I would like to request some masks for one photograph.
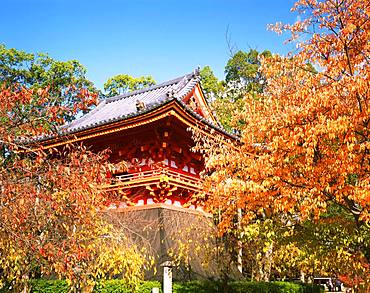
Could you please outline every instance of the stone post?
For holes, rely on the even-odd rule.
[[[166,261],[160,265],[163,267],[163,293],[172,293],[172,273],[173,263],[170,261]]]

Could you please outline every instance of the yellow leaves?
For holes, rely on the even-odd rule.
[[[369,126],[370,104],[369,98],[370,86],[370,64],[368,58],[370,31],[370,22],[362,20],[369,18],[369,8],[365,5],[366,1],[344,1],[340,4],[347,9],[339,9],[330,1],[312,1],[302,0],[295,5],[296,9],[306,11],[305,19],[293,25],[277,25],[276,29],[280,32],[287,29],[292,35],[291,41],[302,33],[299,46],[300,50],[286,58],[276,55],[262,61],[261,72],[267,79],[263,94],[245,97],[243,113],[235,113],[239,120],[243,118],[242,139],[243,146],[237,151],[224,150],[215,143],[205,148],[207,166],[211,175],[205,177],[205,184],[213,187],[206,204],[210,210],[219,213],[221,235],[228,231],[234,233],[236,218],[241,226],[240,233],[255,239],[262,236],[261,227],[248,226],[257,218],[293,217],[298,221],[312,220],[317,224],[331,212],[333,205],[344,210],[351,211],[349,215],[340,214],[340,220],[356,219],[357,225],[368,225],[370,218],[370,167],[370,137]],[[351,257],[359,263],[359,256],[348,250],[342,242],[339,248],[335,248],[326,260],[305,259],[318,266],[325,267],[327,261],[336,257],[347,259]],[[238,208],[242,209],[242,221],[238,217]],[[310,27],[311,23],[319,24],[316,28]],[[294,247],[288,247],[298,255]],[[332,235],[331,240],[338,240]]]
[[[47,154],[41,153],[36,161],[31,157],[23,156],[27,159],[18,160],[14,157],[15,167],[9,172],[1,170],[0,175],[6,184],[2,185],[3,190],[2,205],[6,203],[7,209],[3,209],[0,215],[2,224],[0,247],[0,266],[6,269],[1,276],[1,280],[13,280],[14,276],[23,275],[37,265],[44,274],[54,274],[69,279],[70,283],[83,282],[91,277],[88,268],[93,260],[104,248],[109,249],[112,243],[101,241],[100,235],[112,235],[112,226],[106,224],[101,213],[97,213],[97,209],[101,208],[104,201],[104,193],[96,188],[98,184],[96,176],[100,171],[104,162],[100,156],[88,152],[82,148],[69,147],[68,151],[59,153],[53,149],[53,155],[46,160]],[[6,254],[2,253],[3,244],[8,246]],[[22,282],[22,278],[16,278],[17,282]]]

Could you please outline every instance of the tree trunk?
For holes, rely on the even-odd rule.
[[[252,271],[252,280],[254,279],[257,281],[269,281],[271,273],[272,262],[273,244],[274,243],[271,243],[268,248],[266,252],[260,256],[261,257],[256,256],[256,265],[254,269]]]

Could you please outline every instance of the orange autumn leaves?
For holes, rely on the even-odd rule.
[[[75,87],[71,90],[67,90],[68,94],[73,94],[77,100],[73,108],[69,108],[66,104],[57,100],[49,94],[49,88],[40,88],[36,90],[29,89],[17,84],[13,84],[10,88],[0,84],[0,102],[1,100],[0,113],[1,120],[0,127],[0,132],[1,138],[7,137],[9,142],[16,140],[20,140],[33,139],[39,135],[50,134],[55,134],[57,127],[62,125],[66,122],[66,118],[74,115],[79,111],[91,106],[96,103],[97,98],[97,94],[91,93],[85,89],[79,89]],[[15,147],[16,143],[11,143],[9,144]],[[17,147],[21,147],[19,143]]]
[[[101,176],[103,158],[91,154],[82,148],[74,151],[66,156],[63,161],[51,158],[41,158],[37,163],[33,160],[28,158],[21,159],[16,158],[11,167],[6,168],[8,172],[2,171],[0,176],[2,184],[1,221],[1,231],[2,237],[0,248],[2,269],[11,275],[12,270],[18,269],[21,276],[34,273],[31,268],[25,265],[15,269],[16,264],[11,262],[11,257],[6,250],[10,248],[15,249],[14,254],[28,262],[34,263],[43,274],[55,273],[59,275],[71,274],[75,268],[88,260],[91,255],[90,238],[96,238],[101,234],[100,229],[104,226],[97,212],[103,201],[103,194],[97,189]],[[47,155],[39,153],[39,156]]]
[[[370,84],[370,61],[368,57],[370,52],[370,21],[366,11],[368,7],[361,1],[300,1],[294,8],[298,10],[307,10],[307,19],[303,20],[305,26],[296,25],[282,27],[294,34],[308,35],[308,40],[299,42],[299,51],[288,57],[276,56],[263,60],[261,71],[267,78],[267,85],[263,94],[246,96],[243,112],[235,113],[236,118],[244,121],[240,144],[234,150],[227,147],[208,147],[208,152],[212,154],[207,161],[207,169],[218,171],[212,174],[213,182],[222,184],[222,193],[230,195],[229,188],[233,193],[232,198],[227,197],[231,202],[242,201],[239,206],[251,205],[250,201],[254,201],[252,210],[258,207],[277,212],[284,211],[294,214],[300,211],[300,216],[304,218],[312,216],[317,217],[325,210],[328,203],[333,201],[348,209],[359,222],[370,222],[369,206],[370,118],[369,100]],[[357,14],[347,18],[347,13],[352,12]],[[316,34],[309,29],[316,25]],[[356,34],[352,29],[356,25]]]
[[[0,265],[2,272],[0,278],[0,287],[6,284],[20,291],[28,285],[28,280],[35,277],[54,276],[66,279],[73,289],[85,287],[95,280],[107,276],[119,274],[134,286],[142,276],[141,269],[145,262],[135,245],[128,242],[127,238],[106,221],[104,212],[107,196],[99,187],[106,182],[107,162],[108,153],[94,154],[82,146],[67,145],[65,148],[45,150],[34,139],[31,150],[30,139],[46,134],[58,135],[57,130],[64,121],[63,117],[76,112],[76,108],[70,109],[64,105],[53,102],[53,98],[49,95],[47,89],[35,91],[15,86],[11,88],[1,88],[0,93],[0,184],[1,188],[0,207]],[[80,98],[78,104],[82,109],[93,102],[96,97],[85,91],[80,91]]]
[[[198,148],[203,149],[206,155],[207,174],[204,187],[211,193],[206,204],[210,210],[219,214],[221,219],[220,227],[222,232],[238,229],[235,224],[239,208],[244,215],[239,221],[243,226],[258,219],[276,216],[285,224],[308,220],[320,221],[322,215],[328,212],[331,206],[339,206],[351,218],[358,229],[368,229],[370,220],[370,61],[370,2],[364,1],[346,0],[342,1],[332,0],[325,1],[301,0],[296,3],[293,9],[302,19],[291,25],[279,24],[273,27],[276,31],[289,35],[289,42],[296,44],[297,50],[284,57],[276,55],[263,60],[260,71],[266,78],[266,86],[262,94],[247,95],[244,99],[245,105],[242,111],[234,113],[235,120],[244,122],[240,140],[233,148],[220,145],[219,141],[198,144]],[[368,272],[368,258],[365,251],[369,244],[359,240],[359,246],[365,248],[357,253],[346,251],[363,264],[362,269]]]
[[[300,1],[294,6],[297,11],[304,11],[309,15],[302,21],[306,26],[293,25],[284,28],[306,40],[298,42],[299,51],[289,58],[276,57],[263,63],[262,70],[269,82],[264,95],[257,99],[248,98],[246,110],[243,114],[247,121],[243,139],[247,146],[259,143],[267,145],[269,150],[260,158],[264,161],[265,173],[277,180],[275,185],[280,191],[279,199],[295,202],[304,218],[312,213],[317,216],[325,209],[328,202],[334,201],[349,210],[358,221],[368,222],[370,218],[369,209],[369,134],[369,117],[370,63],[368,58],[370,49],[370,19],[366,12],[370,7],[362,1]],[[309,64],[315,65],[319,70],[313,70]]]

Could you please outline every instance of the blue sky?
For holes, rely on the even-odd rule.
[[[100,89],[108,77],[125,72],[134,76],[152,75],[158,83],[189,72],[198,66],[210,65],[219,78],[223,78],[224,67],[230,55],[226,39],[227,28],[232,42],[239,49],[248,50],[252,48],[259,50],[267,49],[276,53],[285,54],[290,48],[283,45],[284,38],[266,30],[267,25],[279,21],[291,23],[295,21],[295,15],[289,12],[294,3],[294,0],[205,0],[172,1],[138,0],[132,1],[120,0],[0,0],[0,7],[3,13],[0,19],[0,43],[29,52],[47,52],[54,58],[60,60],[78,59],[87,69],[87,75]]]

